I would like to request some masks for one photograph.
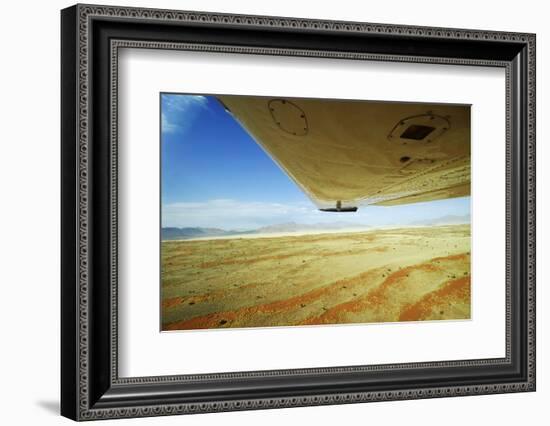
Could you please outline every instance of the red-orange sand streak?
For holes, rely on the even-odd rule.
[[[446,305],[453,302],[458,302],[467,303],[470,299],[470,277],[468,276],[449,281],[440,288],[426,295],[416,303],[407,306],[401,313],[399,317],[399,321],[415,321],[427,319],[433,311],[434,307]]]

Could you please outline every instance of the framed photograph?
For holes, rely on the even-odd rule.
[[[535,391],[535,35],[516,33],[87,5],[77,5],[61,11],[62,87],[62,369],[61,412],[76,420],[150,416],[529,391]]]

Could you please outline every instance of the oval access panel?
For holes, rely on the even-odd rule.
[[[308,132],[308,126],[306,114],[302,109],[292,102],[282,99],[273,99],[268,102],[268,107],[271,115],[276,125],[285,132],[295,136],[305,136]]]

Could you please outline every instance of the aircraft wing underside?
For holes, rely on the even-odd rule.
[[[254,139],[319,208],[328,211],[354,211],[361,205],[395,205],[470,195],[470,106],[462,105],[360,101],[295,98],[281,98],[238,96],[217,96],[219,100]]]

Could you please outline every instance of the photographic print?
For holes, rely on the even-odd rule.
[[[161,296],[161,331],[206,329],[447,320],[463,320],[471,318],[470,263],[471,240],[470,215],[470,105],[204,94],[160,93],[161,204]]]

